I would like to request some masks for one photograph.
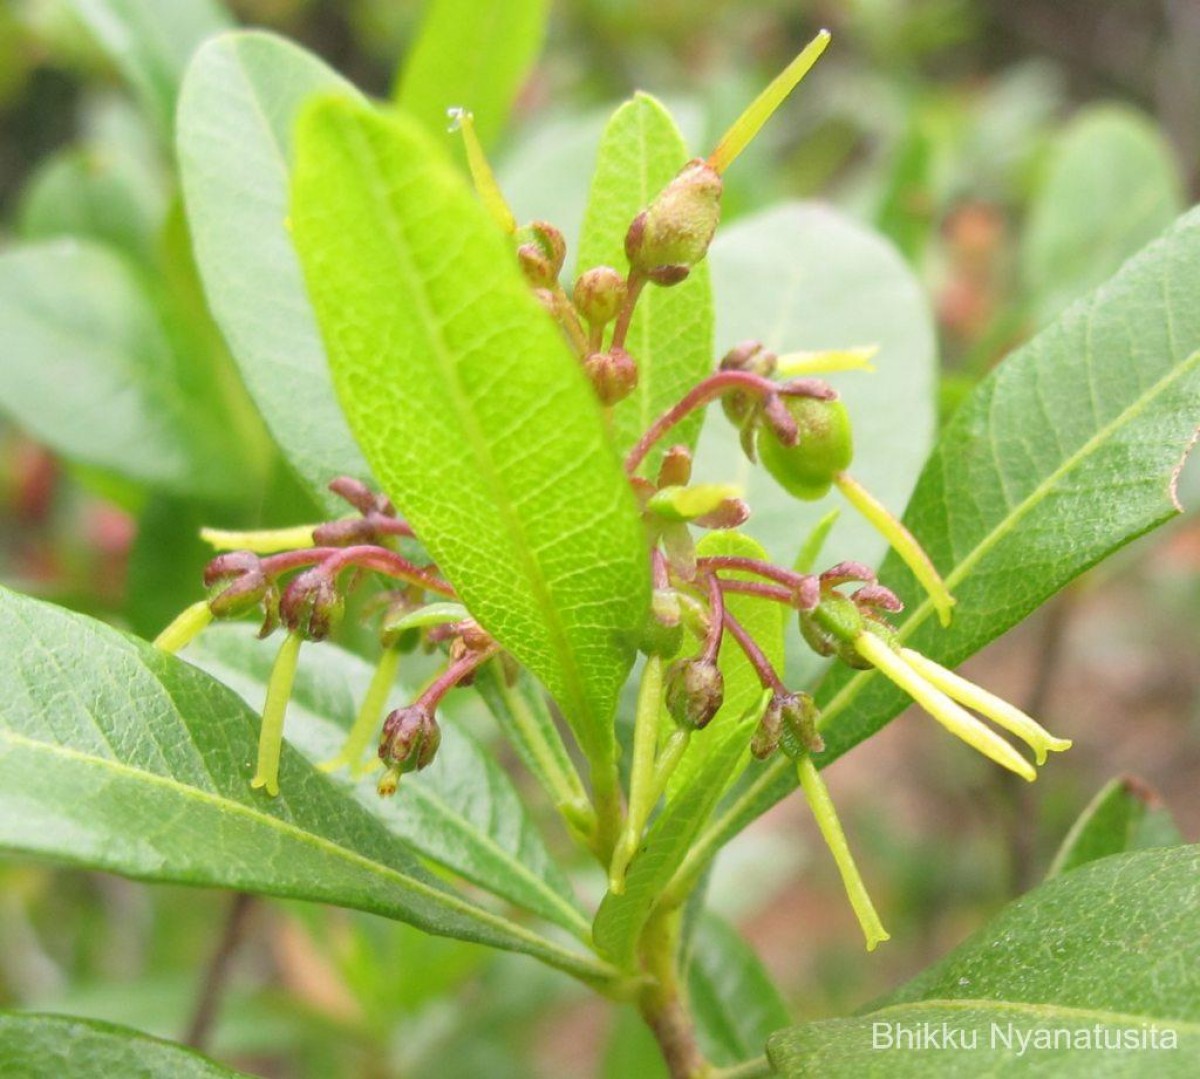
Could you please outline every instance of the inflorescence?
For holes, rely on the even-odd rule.
[[[735,641],[759,677],[764,692],[747,755],[761,761],[780,752],[796,762],[798,779],[841,872],[870,949],[887,936],[867,896],[813,757],[823,751],[819,712],[810,694],[790,688],[724,602],[729,594],[750,594],[794,612],[801,637],[815,652],[855,668],[875,668],[954,734],[1000,765],[1032,781],[1034,765],[973,712],[1029,745],[1040,765],[1048,752],[1069,748],[1018,709],[901,644],[889,620],[903,605],[867,565],[843,561],[816,575],[745,557],[697,556],[693,529],[734,529],[750,516],[750,508],[729,485],[692,484],[692,455],[686,445],[668,445],[652,478],[643,472],[648,456],[683,419],[717,401],[740,433],[742,450],[798,499],[817,500],[834,487],[888,539],[928,594],[944,626],[950,622],[954,599],[916,538],[849,473],[854,447],[849,417],[836,392],[818,375],[868,366],[873,349],[777,355],[753,340],[732,349],[710,374],[655,420],[624,458],[645,526],[653,591],[650,615],[636,642],[646,658],[638,700],[628,807],[616,843],[604,851],[611,890],[619,893],[655,807],[690,740],[720,719],[725,687],[717,658],[725,638]],[[437,708],[450,689],[470,683],[483,664],[496,663],[500,679],[511,686],[516,663],[459,602],[452,583],[420,554],[414,535],[388,499],[343,476],[329,486],[354,512],[315,526],[260,533],[205,533],[213,544],[228,549],[210,561],[204,576],[208,597],[184,611],[155,642],[166,651],[178,651],[212,620],[260,615],[263,638],[281,627],[285,635],[269,680],[253,786],[276,795],[284,716],[302,642],[325,640],[343,620],[347,595],[371,577],[386,584],[374,599],[382,657],[343,750],[325,766],[360,777],[368,770],[367,747],[379,731],[380,795],[393,795],[403,774],[431,766],[440,744]],[[625,345],[638,300],[647,288],[675,287],[705,256],[719,222],[723,172],[824,49],[829,36],[822,33],[744,113],[709,158],[692,160],[632,222],[625,238],[626,268],[595,266],[580,273],[569,295],[560,282],[567,247],[559,230],[544,221],[518,228],[475,137],[469,113],[456,112],[477,191],[500,228],[513,237],[515,256],[534,294],[560,327],[604,409],[610,409],[637,388],[638,361]],[[418,648],[444,653],[444,666],[409,705],[383,715],[402,655]],[[580,807],[561,807],[579,835]],[[661,737],[662,714],[674,721],[673,734]]]

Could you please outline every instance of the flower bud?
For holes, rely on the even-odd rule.
[[[378,754],[388,770],[380,784],[380,794],[386,796],[394,792],[400,775],[424,769],[433,761],[440,745],[440,729],[432,713],[421,705],[411,705],[391,712],[385,719]]]
[[[719,711],[724,699],[723,677],[716,662],[700,657],[677,660],[666,671],[665,703],[668,711],[680,727],[687,730],[702,730]]]
[[[632,222],[625,240],[625,248],[632,270],[661,285],[674,284],[685,279],[692,267],[704,258],[719,222],[722,181],[718,172],[700,158],[686,164],[680,172]]]
[[[853,668],[865,669],[869,666],[854,648],[854,641],[865,631],[866,623],[863,613],[851,598],[834,591],[825,591],[820,602],[813,610],[801,610],[798,615],[800,632],[807,644],[818,654],[824,656],[836,656]]]
[[[559,230],[546,222],[533,222],[528,228],[532,240],[519,246],[517,252],[518,261],[527,281],[535,288],[552,288],[556,285],[565,260],[566,247],[564,238]]]
[[[827,493],[837,475],[849,466],[853,455],[852,433],[848,415],[841,401],[799,396],[784,398],[785,407],[795,423],[798,436],[794,445],[787,445],[769,425],[760,426],[756,446],[763,464],[781,486],[795,497],[805,500],[817,500]]]
[[[313,543],[317,546],[343,547],[361,544],[369,544],[378,542],[378,529],[369,517],[349,518],[322,523],[313,529]]]
[[[769,377],[775,369],[777,356],[758,341],[747,340],[734,347],[722,359],[719,366],[721,371],[738,371]],[[751,419],[759,406],[759,399],[754,395],[741,390],[722,395],[721,402],[722,408],[731,423],[739,427]]]
[[[592,383],[598,398],[603,405],[611,406],[626,398],[636,388],[638,380],[638,367],[630,354],[622,348],[615,348],[608,351],[589,355],[584,362],[585,370]]]
[[[692,471],[693,455],[686,445],[676,445],[669,448],[663,456],[660,466],[655,487],[660,488],[676,486],[685,486],[690,482]]]
[[[279,612],[283,622],[289,630],[308,640],[319,641],[329,636],[337,627],[344,613],[344,600],[334,579],[318,566],[300,574],[287,586],[281,598]]]
[[[215,618],[236,618],[257,608],[267,595],[271,586],[257,555],[249,551],[233,551],[218,556],[210,561],[205,568],[203,578],[205,586],[209,589],[208,607]]]
[[[603,326],[615,319],[626,297],[626,284],[622,275],[612,267],[599,266],[588,270],[579,276],[575,284],[572,297],[574,305],[586,322],[592,326]]]
[[[824,743],[816,727],[819,712],[811,696],[805,693],[790,693],[776,696],[769,707],[778,707],[780,715],[780,747],[789,758],[796,759],[804,755],[819,752],[824,748]]]

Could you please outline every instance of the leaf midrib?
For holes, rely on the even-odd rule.
[[[1163,1016],[1129,1013],[1048,1003],[1039,1003],[981,998],[928,998],[922,1000],[895,1004],[855,1016],[846,1018],[850,1021],[872,1019],[889,1013],[919,1010],[968,1010],[1007,1011],[1041,1017],[1071,1018],[1116,1025],[1134,1026],[1147,1021],[1168,1025],[1178,1032],[1200,1036],[1200,1023]]]
[[[0,742],[35,752],[43,752],[71,761],[106,770],[172,791],[178,796],[212,805],[229,814],[240,816],[299,842],[369,871],[456,913],[524,942],[533,953],[556,966],[573,972],[586,971],[586,976],[604,978],[614,976],[616,971],[588,957],[565,949],[517,924],[467,902],[454,894],[429,885],[394,868],[274,816],[261,813],[251,807],[165,776],[139,769],[120,761],[81,752],[70,747],[29,738],[7,729],[0,729]]]
[[[428,303],[423,277],[413,264],[408,253],[408,237],[392,212],[386,184],[381,185],[377,157],[368,138],[359,126],[343,126],[347,148],[362,168],[360,173],[373,201],[381,212],[378,217],[393,240],[391,251],[402,276],[407,278],[410,286],[409,297],[438,353],[436,367],[443,375],[442,383],[455,406],[455,412],[470,443],[481,472],[486,474],[487,486],[502,495],[495,503],[533,591],[574,708],[580,717],[580,722],[571,726],[586,733],[585,751],[590,758],[600,751],[605,761],[612,755],[611,739],[597,739],[598,730],[562,620],[538,561],[532,554],[532,545],[526,542],[525,530],[514,513],[508,487],[470,408],[465,406],[470,400],[458,377],[458,368],[443,334],[443,327]]]

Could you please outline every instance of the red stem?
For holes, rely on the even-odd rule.
[[[726,610],[724,617],[725,626],[735,638],[758,675],[763,686],[779,693],[787,693],[786,689],[772,665],[759,648],[753,639],[733,616]]]
[[[499,645],[493,644],[480,650],[466,653],[448,665],[441,673],[421,694],[414,705],[423,707],[432,713],[446,693],[499,651]]]
[[[719,371],[707,377],[695,386],[678,402],[658,417],[628,454],[625,461],[626,472],[631,475],[635,472],[655,442],[690,413],[726,393],[737,390],[755,393],[762,397],[780,392],[780,385],[761,376],[742,371]]]
[[[716,661],[721,643],[726,612],[722,592],[722,584],[714,573],[708,577],[708,593],[710,612],[710,623],[702,655],[703,660],[710,662]]]
[[[456,598],[456,594],[450,584],[388,549],[372,545],[357,545],[349,547],[317,547],[300,549],[272,556],[263,560],[264,572],[273,577],[301,566],[319,563],[331,576],[351,565],[381,573],[387,576],[410,583],[447,598]]]
[[[796,597],[794,592],[778,586],[734,579],[720,578],[720,586],[723,591],[752,595],[790,606],[794,606]]]

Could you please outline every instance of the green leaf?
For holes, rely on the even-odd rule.
[[[490,892],[585,937],[589,926],[569,883],[548,852],[513,785],[492,754],[460,725],[442,716],[442,742],[434,766],[404,778],[394,799],[380,799],[371,776],[353,786],[355,799],[369,813],[424,856]],[[304,654],[288,709],[286,729],[289,741],[316,765],[331,759],[339,751],[373,674],[370,664],[328,642]],[[277,645],[258,640],[249,625],[213,626],[186,652],[187,657],[231,687],[255,710],[261,710]],[[406,705],[415,695],[399,686],[392,693],[388,708]]]
[[[1071,302],[1112,276],[1124,260],[1160,234],[1186,207],[1178,166],[1170,144],[1151,119],[1126,106],[1102,105],[1082,110],[1060,136],[1044,179],[1032,200],[1021,246],[1021,273],[1023,285],[1033,303],[1037,324],[1045,325]]]
[[[30,1013],[0,1013],[0,1073],[12,1079],[30,1079],[51,1075],[59,1079],[94,1079],[98,1076],[120,1076],[135,1079],[233,1079],[244,1074],[227,1069],[186,1048],[111,1024],[65,1016]]]
[[[285,745],[282,759],[280,796],[272,799],[250,789],[259,720],[235,694],[199,669],[80,615],[0,589],[0,684],[7,686],[0,717],[0,848],[151,880],[216,886],[341,905],[405,921],[431,932],[525,953],[584,978],[603,976],[605,968],[463,898],[422,869],[403,840]]]
[[[859,1017],[806,1024],[774,1035],[768,1044],[768,1056],[785,1077],[852,1077],[1015,1075],[1092,1076],[1193,1075],[1200,1056],[1200,922],[1194,914],[1200,901],[1200,848],[1192,846],[1108,857],[1055,879],[1013,903],[946,958]],[[925,1025],[977,1034],[978,1048],[885,1051],[877,1041],[900,1029],[919,1032]],[[1137,1048],[1154,1031],[1160,1048]],[[1069,1044],[1039,1046],[1038,1040],[1056,1037]],[[1029,1039],[1023,1054],[1017,1037]],[[1178,1040],[1176,1048],[1161,1048],[1170,1040]],[[1135,1047],[1121,1044],[1125,1038],[1135,1039]]]
[[[640,93],[617,109],[606,127],[601,143],[580,239],[576,273],[598,265],[609,265],[624,273],[628,269],[623,240],[634,217],[645,208],[690,157],[681,135],[666,108],[650,95]],[[612,431],[619,450],[624,454],[659,415],[714,369],[713,340],[713,304],[708,266],[701,262],[683,283],[667,288],[647,285],[639,300],[625,345],[639,366],[638,386],[633,394],[614,408]],[[653,474],[666,447],[680,443],[695,446],[703,415],[698,413],[674,429],[669,440],[655,447],[640,471]]]
[[[1123,268],[1117,276],[1000,365],[957,412],[922,473],[905,518],[960,601],[950,630],[939,629],[931,606],[897,556],[888,556],[879,577],[910,606],[896,621],[903,642],[946,666],[956,666],[1025,616],[1078,575],[1126,543],[1176,515],[1174,480],[1194,435],[1200,380],[1200,310],[1192,300],[1200,289],[1200,211],[1193,211]],[[826,765],[882,727],[908,704],[908,698],[872,671],[853,672],[839,666],[822,682],[818,694],[827,746],[818,763]],[[727,811],[705,842],[712,850],[796,787],[794,770],[783,760],[767,768]]]
[[[280,448],[298,474],[329,509],[340,505],[325,489],[329,481],[342,473],[367,478],[368,472],[335,400],[325,352],[287,224],[293,126],[300,104],[316,91],[358,93],[314,56],[270,34],[250,32],[224,35],[202,47],[189,68],[180,97],[177,144],[184,194],[198,265],[209,303],[252,396]]]
[[[902,511],[935,437],[936,351],[928,300],[909,267],[890,244],[829,207],[794,202],[742,219],[718,234],[710,255],[717,306],[717,336],[719,353],[746,339],[758,339],[778,353],[879,345],[874,372],[850,372],[826,376],[843,397],[853,424],[855,449],[851,472],[897,515]],[[763,544],[776,563],[790,566],[810,532],[833,507],[845,505],[835,492],[816,502],[799,502],[784,491],[761,466],[751,465],[740,452],[737,431],[718,413],[706,426],[696,463],[696,481],[734,482],[754,511],[743,530]],[[847,558],[877,565],[887,545],[858,514],[845,509],[833,527],[824,549],[828,564]],[[793,682],[815,670],[815,662],[793,632],[789,636],[789,670]]]
[[[448,109],[462,107],[474,113],[477,133],[485,146],[492,144],[503,129],[513,103],[537,57],[545,35],[549,7],[548,0],[498,0],[482,6],[473,0],[429,0],[417,41],[404,66],[396,91],[397,102],[423,124],[430,135],[445,138]]]
[[[1157,794],[1142,782],[1131,777],[1120,777],[1107,783],[1096,795],[1070,829],[1047,872],[1047,880],[1100,858],[1110,855],[1154,847],[1178,845],[1183,840],[1168,811]]]
[[[673,797],[694,780],[710,756],[719,752],[726,739],[740,742],[744,753],[743,766],[749,759],[749,742],[759,718],[752,712],[763,691],[758,674],[731,634],[726,633],[722,641],[717,660],[724,680],[725,697],[721,710],[705,730],[693,736],[669,783],[668,796]],[[727,608],[759,646],[765,656],[778,671],[783,668],[785,628],[794,630],[794,626],[785,626],[785,610],[780,604],[750,595],[731,593],[724,597]],[[757,542],[736,532],[714,531],[704,536],[696,546],[697,557],[729,556],[767,560],[768,554]],[[725,571],[722,576],[736,580],[762,580],[749,573]],[[742,770],[734,768],[730,781]]]
[[[5,326],[6,353],[5,377],[0,382],[0,407],[34,437],[74,461],[104,469],[163,491],[221,499],[240,492],[240,449],[219,417],[218,391],[203,358],[179,353],[145,283],[122,258],[97,245],[63,239],[14,247],[0,255],[0,323]]]
[[[165,216],[166,202],[162,184],[135,160],[99,149],[75,147],[54,155],[38,168],[23,193],[18,210],[18,232],[25,240],[40,240],[63,236],[74,236],[102,243],[139,259],[148,259],[154,252],[155,238]]]
[[[206,37],[229,28],[230,22],[216,0],[173,0],[169,4],[158,0],[68,0],[69,4],[134,89],[146,111],[164,136],[173,130],[176,102],[184,71],[192,54]]]
[[[689,974],[690,1001],[696,1020],[698,1038],[707,1058],[717,1065],[734,1065],[762,1055],[768,1036],[790,1021],[788,1009],[756,954],[731,926],[715,915],[708,912],[700,921],[694,941]]]
[[[630,639],[648,608],[649,580],[644,538],[631,491],[605,433],[599,406],[558,331],[528,292],[506,239],[426,134],[410,120],[384,116],[345,101],[329,100],[306,112],[301,121],[294,198],[296,236],[342,405],[376,475],[480,623],[547,685],[593,764],[611,760],[614,748],[612,715],[633,655]]]

